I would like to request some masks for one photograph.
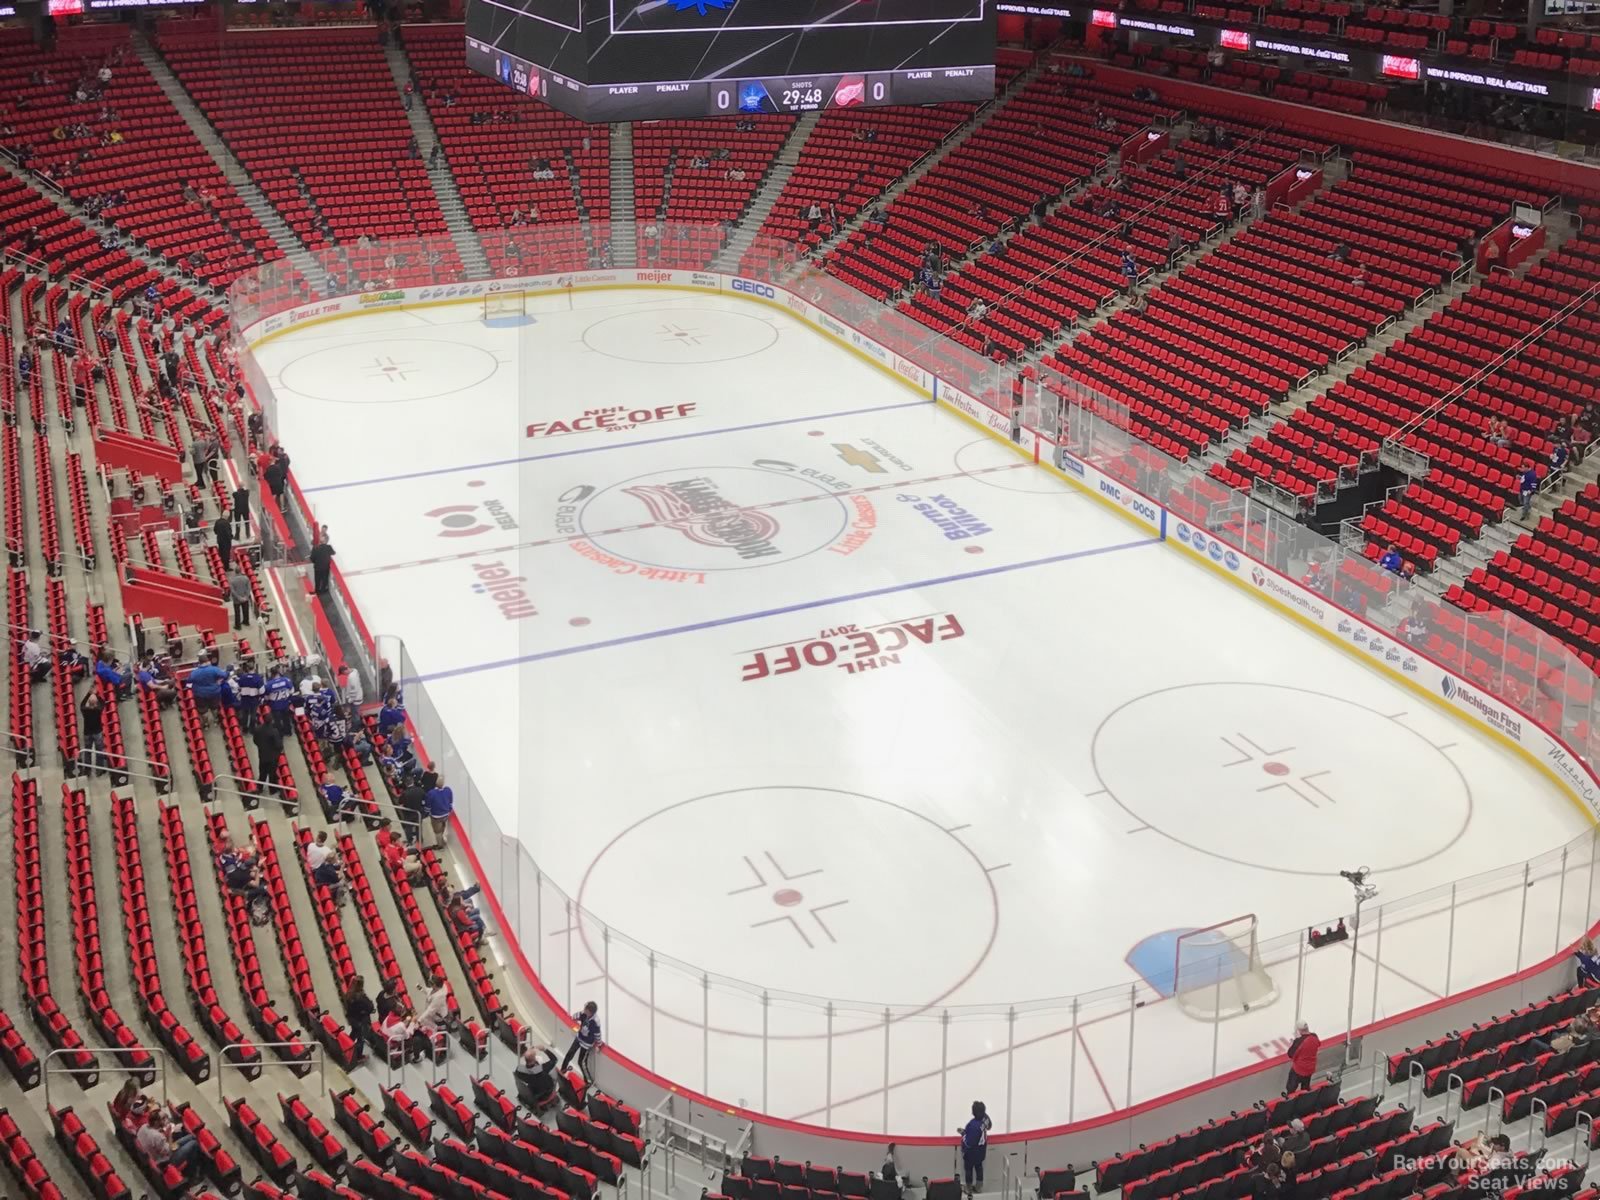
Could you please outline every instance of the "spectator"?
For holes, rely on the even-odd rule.
[[[35,683],[41,682],[49,675],[51,668],[51,661],[42,644],[42,630],[30,630],[21,644],[20,651],[23,664],[29,675],[30,682]]]
[[[414,887],[424,882],[427,873],[418,855],[410,851],[402,838],[391,833],[385,838],[381,839],[383,860],[392,875],[403,876],[406,882]],[[380,825],[380,831],[388,829],[392,823],[386,818]]]
[[[1553,442],[1549,459],[1549,471],[1546,477],[1554,486],[1559,487],[1570,455],[1569,447],[1559,439]]]
[[[313,841],[306,846],[305,859],[313,884],[328,889],[335,902],[341,901],[339,861],[336,848],[329,843],[328,830],[318,830]]]
[[[254,617],[253,593],[250,578],[238,564],[234,564],[228,574],[228,582],[233,611],[233,629],[238,630],[246,627]],[[219,519],[219,523],[226,524],[225,519]]]
[[[1533,501],[1539,486],[1539,479],[1533,460],[1527,460],[1518,482],[1518,491],[1521,507],[1521,515],[1524,522],[1530,518]]]
[[[194,1135],[186,1132],[177,1134],[170,1130],[167,1114],[157,1109],[135,1136],[135,1144],[140,1153],[158,1168],[164,1165],[172,1165],[187,1179],[192,1179],[197,1172],[196,1160],[199,1154],[199,1143]]]
[[[433,848],[443,848],[446,843],[449,819],[453,812],[453,791],[440,777],[436,777],[435,785],[427,791],[427,811],[430,819],[434,842]]]
[[[219,706],[223,681],[227,674],[210,658],[208,657],[191,670],[187,681],[196,706],[202,715],[216,710]]]
[[[106,752],[103,731],[103,703],[96,686],[92,685],[80,703],[82,748],[79,763],[87,768],[87,773],[92,777],[98,775],[102,767],[110,773],[110,760]]]
[[[904,1175],[904,1171],[898,1159],[896,1144],[890,1143],[886,1148],[884,1157],[880,1170],[880,1176],[888,1183],[897,1184]]]
[[[1167,242],[1167,266],[1169,270],[1175,266],[1184,249],[1184,240],[1178,226],[1174,225],[1169,227]]]
[[[373,747],[359,732],[360,726],[354,715],[354,709],[344,704],[335,704],[327,722],[324,738],[341,759],[345,750],[353,751],[363,763],[370,762]]]
[[[257,778],[265,786],[273,786],[277,778],[277,769],[282,757],[284,740],[276,721],[265,721],[258,724],[253,734],[253,740],[258,752],[258,763]]]
[[[1592,939],[1585,937],[1573,954],[1577,962],[1577,981],[1580,986],[1592,986],[1600,982],[1600,957],[1597,957],[1596,946]]]
[[[1244,216],[1250,205],[1251,195],[1249,187],[1241,181],[1235,181],[1231,188],[1231,197],[1235,218]]]
[[[579,1070],[587,1081],[593,1084],[592,1057],[602,1044],[601,1028],[597,1018],[598,1006],[595,1001],[590,1001],[578,1012],[573,1014],[572,1019],[576,1027],[575,1036],[561,1063],[560,1069],[563,1074],[576,1055]]]
[[[136,1103],[144,1098],[140,1097],[138,1081],[130,1076],[124,1082],[114,1097],[108,1104],[108,1108],[114,1120],[120,1125],[128,1126]]]
[[[1321,1045],[1320,1038],[1311,1032],[1307,1023],[1301,1020],[1296,1027],[1296,1034],[1288,1049],[1289,1071],[1286,1092],[1292,1094],[1309,1086],[1317,1064],[1317,1058]]]
[[[400,818],[405,840],[408,846],[415,846],[419,843],[423,817],[427,807],[427,791],[420,778],[413,778],[406,783],[400,795]]]
[[[1350,249],[1347,243],[1341,241],[1334,246],[1328,257],[1333,262],[1342,264],[1348,261]]]
[[[1182,153],[1175,153],[1173,158],[1172,165],[1173,173],[1176,179],[1181,182],[1187,179],[1188,173],[1188,167],[1186,159]]]
[[[958,1130],[966,1193],[971,1196],[982,1190],[988,1131],[993,1126],[982,1101],[973,1101],[971,1108],[971,1117],[964,1127]]]
[[[274,664],[269,669],[269,674],[264,686],[264,693],[272,724],[277,728],[280,736],[289,733],[292,727],[292,708],[294,693],[293,684],[280,665]]]
[[[378,735],[387,738],[392,730],[405,724],[407,718],[405,710],[397,694],[392,692],[385,696],[377,716]]]
[[[517,1098],[525,1107],[536,1112],[550,1102],[555,1093],[554,1068],[556,1061],[555,1053],[550,1047],[529,1045],[522,1053],[513,1072]]]
[[[475,884],[469,888],[453,892],[446,906],[446,916],[453,929],[465,934],[470,938],[473,945],[479,945],[486,934],[486,924],[480,911],[470,901],[480,890],[480,885]]]
[[[327,596],[331,565],[336,553],[328,541],[319,541],[311,551],[310,558],[313,567],[315,595]]]
[[[1402,566],[1402,559],[1394,545],[1390,543],[1377,562],[1382,569],[1398,574]]]
[[[1226,188],[1218,189],[1213,206],[1213,214],[1218,223],[1225,227],[1230,223],[1231,209],[1229,195]]]
[[[265,683],[257,667],[254,657],[247,657],[240,662],[234,681],[238,696],[239,717],[243,731],[249,733],[254,729],[259,718],[259,711],[265,687]]]
[[[268,464],[261,473],[275,502],[281,509],[287,479],[288,461],[278,448],[274,447]]]
[[[431,1035],[447,1031],[453,1022],[450,1009],[450,990],[445,976],[441,971],[434,974],[429,984],[427,996],[416,1019],[419,1028]]]
[[[1120,269],[1125,281],[1127,291],[1131,293],[1137,285],[1138,273],[1138,266],[1135,258],[1130,248],[1125,247],[1121,252]]]
[[[232,536],[236,539],[248,538],[250,529],[249,490],[242,483],[232,492]]]
[[[233,845],[231,836],[225,835],[223,845],[217,856],[217,866],[227,887],[243,899],[253,924],[262,925],[270,918],[270,896],[260,879],[259,867],[254,854],[240,851]]]
[[[338,699],[340,703],[357,708],[364,702],[364,690],[359,673],[353,671],[349,665],[340,665],[337,674]]]
[[[1289,1131],[1281,1140],[1281,1147],[1283,1152],[1298,1155],[1304,1154],[1310,1145],[1311,1139],[1307,1131],[1303,1120],[1296,1118],[1290,1121]]]
[[[219,516],[213,523],[212,528],[215,538],[218,551],[225,571],[231,569],[233,562],[232,556],[233,542],[233,525],[228,515],[224,514]]]
[[[364,1046],[370,1034],[375,1008],[372,1000],[366,995],[363,976],[355,975],[343,998],[344,1011],[349,1028],[351,1039]]]
[[[975,298],[967,311],[967,318],[970,323],[977,323],[983,321],[988,313],[988,308],[985,302],[980,298]]]
[[[398,978],[391,977],[385,979],[375,1002],[375,1011],[379,1024],[386,1024],[398,1014],[403,1016],[406,1010],[405,1006],[398,993]]]
[[[113,689],[117,699],[122,699],[131,694],[132,682],[131,672],[124,671],[120,660],[111,655],[109,648],[102,647],[97,655],[94,667],[94,675],[96,680],[107,685]]]

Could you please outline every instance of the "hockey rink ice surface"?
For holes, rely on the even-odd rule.
[[[1214,1031],[1151,991],[1129,959],[1164,934],[1256,912],[1263,938],[1330,921],[1351,907],[1340,869],[1371,866],[1384,904],[1558,847],[1587,823],[1531,766],[1157,542],[1153,537],[779,311],[729,296],[610,290],[532,301],[526,328],[488,328],[471,306],[367,314],[281,335],[256,351],[278,397],[280,435],[373,633],[399,635],[498,822],[591,917],[572,926],[549,899],[522,945],[558,998],[600,1001],[607,1039],[626,1055],[691,1088],[786,1117],[869,1131],[948,1134],[974,1097],[986,1100],[1000,1131],[1086,1118],[1210,1076]],[[1511,971],[1521,878],[1466,902],[1450,963],[1443,902],[1382,920],[1382,968],[1373,968],[1364,929],[1355,1014],[1369,1021]],[[1221,1025],[1215,1037],[1219,1071],[1261,1060],[1292,1031],[1297,961],[1271,965],[1280,998]],[[1344,1029],[1349,946],[1306,954],[1304,1015],[1327,1036]],[[1555,913],[1592,908],[1590,874],[1526,889],[1552,944],[1527,947],[1526,962],[1554,952]],[[1116,994],[1079,1005],[1031,1003],[1103,989]],[[627,942],[651,947],[664,965],[652,973]]]

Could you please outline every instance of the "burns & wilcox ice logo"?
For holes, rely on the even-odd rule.
[[[667,483],[640,485],[624,488],[623,492],[643,504],[652,521],[681,533],[692,542],[708,547],[733,550],[741,560],[780,556],[781,550],[772,543],[780,528],[778,521],[767,512],[741,508],[722,496],[715,481],[705,477],[695,477]]]

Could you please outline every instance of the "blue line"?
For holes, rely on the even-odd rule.
[[[1163,539],[1155,537],[1061,554],[1016,563],[993,566],[945,576],[897,584],[840,596],[827,597],[760,611],[719,618],[577,646],[546,651],[418,676],[415,680],[426,683],[509,666],[521,665],[631,644],[848,602],[898,593],[904,591],[968,580],[1158,544]]]
[[[611,441],[606,444],[550,453],[527,456],[302,488],[304,495],[385,483],[430,477],[439,475],[554,459],[618,449],[646,446],[727,433],[738,432],[924,406],[933,402],[927,399],[761,422],[739,426],[705,430],[646,439]]]

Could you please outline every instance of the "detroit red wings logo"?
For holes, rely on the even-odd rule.
[[[762,511],[740,508],[721,495],[715,482],[702,476],[663,484],[639,485],[622,489],[625,494],[638,500],[658,525],[676,530],[693,542],[708,547],[733,550],[743,560],[779,555],[781,551],[771,541],[781,529],[776,519]]]

